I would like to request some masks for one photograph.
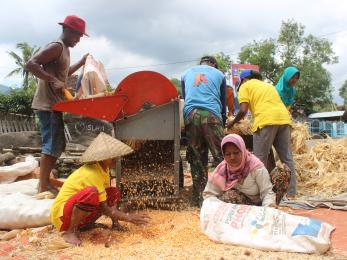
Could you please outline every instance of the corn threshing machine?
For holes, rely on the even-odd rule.
[[[165,77],[159,73],[148,71],[142,71],[131,74],[122,80],[112,95],[101,97],[86,99],[67,101],[56,104],[53,108],[56,111],[66,112],[109,122],[112,126],[114,136],[118,139],[135,144],[134,153],[118,160],[116,172],[117,185],[122,188],[123,200],[127,201],[142,200],[165,201],[172,198],[177,198],[179,193],[179,185],[182,180],[179,173],[180,149],[180,122],[178,93],[174,85]]]

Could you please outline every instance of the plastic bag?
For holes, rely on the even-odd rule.
[[[96,60],[90,55],[88,55],[83,70],[81,85],[77,92],[77,99],[95,97],[102,96],[102,93],[105,93],[107,89],[107,78],[106,73],[104,67],[102,63]]]
[[[27,156],[24,162],[17,163],[9,166],[6,166],[0,167],[0,183],[9,183],[14,182],[17,178],[17,177],[26,175],[30,173],[36,168],[38,167],[38,163],[36,159],[32,156]]]
[[[203,232],[213,241],[220,242],[266,250],[308,253],[324,253],[330,248],[330,237],[331,233],[335,228],[329,224],[310,218],[292,215],[270,207],[263,207],[225,203],[219,200],[215,197],[211,197],[204,200],[200,214],[200,221]]]

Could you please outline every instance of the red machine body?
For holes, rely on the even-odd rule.
[[[159,73],[150,71],[142,71],[131,74],[120,82],[113,95],[109,96],[85,99],[61,102],[54,105],[52,110],[66,112],[73,114],[109,121],[109,122],[138,113],[142,108],[161,105],[169,102],[179,96],[174,85],[164,76]]]

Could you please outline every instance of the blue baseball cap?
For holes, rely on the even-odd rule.
[[[248,77],[252,74],[251,70],[244,70],[240,73],[238,82],[236,84],[236,90],[238,91],[241,84],[242,80]]]
[[[240,74],[239,79],[236,85],[236,90],[238,91],[240,87],[242,80],[246,78],[253,78],[261,80],[262,77],[261,76],[259,72],[252,70],[243,70]]]

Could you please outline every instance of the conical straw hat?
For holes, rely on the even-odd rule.
[[[114,158],[123,156],[133,152],[133,149],[129,146],[105,133],[101,132],[92,142],[86,150],[81,156],[80,161],[84,163],[91,162],[101,161]]]

